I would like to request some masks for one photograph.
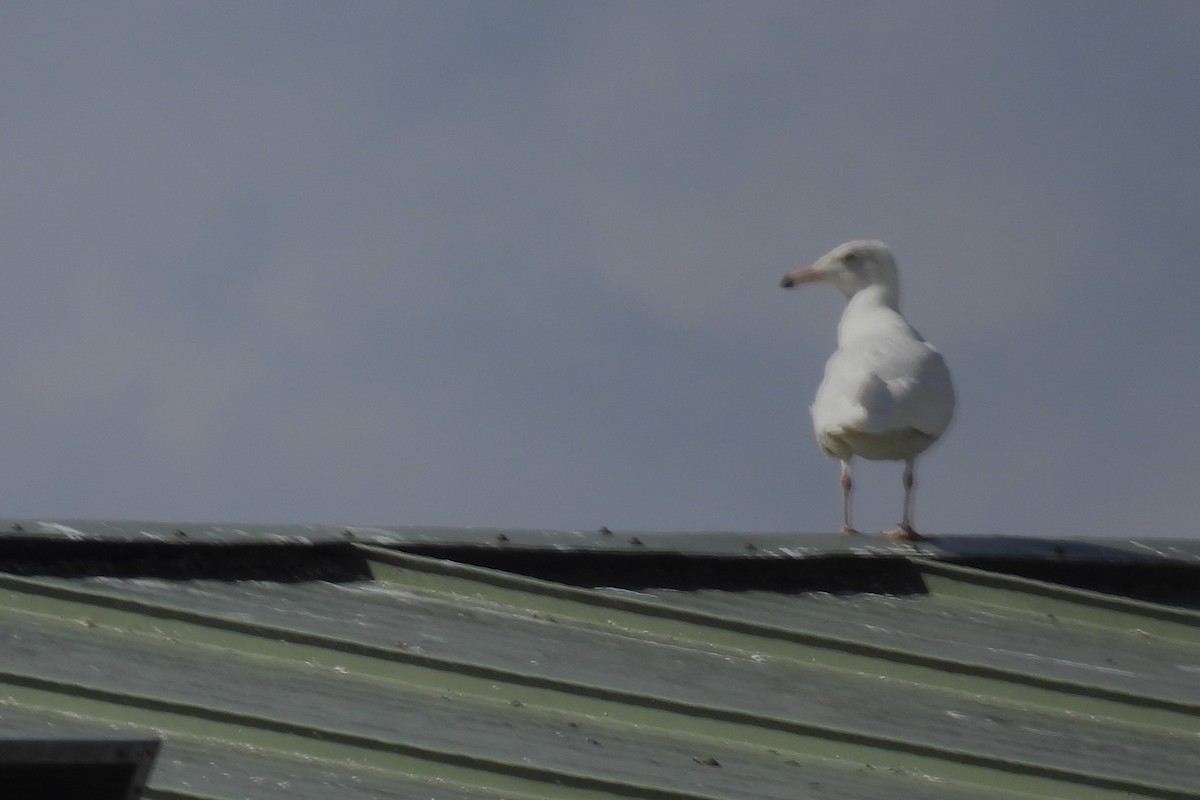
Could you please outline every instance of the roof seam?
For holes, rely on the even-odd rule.
[[[1120,597],[1093,591],[949,562],[925,557],[911,557],[922,571],[947,577],[952,579],[986,585],[1004,590],[1045,597],[1129,615],[1143,616],[1177,624],[1191,630],[1200,629],[1200,612],[1137,599]]]
[[[397,740],[389,740],[225,709],[106,689],[0,669],[0,681],[8,685],[177,716],[188,716],[214,723],[266,731],[306,740],[344,745],[466,769],[510,776],[518,779],[587,791],[618,792],[617,796],[653,800],[711,800],[710,796],[649,785],[613,780],[520,763],[433,749]],[[1060,767],[995,757],[984,754],[877,737],[869,734],[763,717],[752,717],[733,710],[709,708],[725,720],[751,726],[760,725],[876,749],[904,752],[950,764],[965,765],[1059,783],[1080,784],[1115,792],[1135,792],[1165,800],[1193,800],[1200,795],[1185,790],[1108,775],[1081,772]],[[170,723],[162,719],[158,724],[170,730]],[[174,728],[176,735],[189,735]],[[321,759],[320,755],[310,753],[309,757]],[[409,770],[393,769],[411,775]]]
[[[1191,717],[1200,716],[1200,704],[1046,677],[977,663],[939,657],[819,634],[774,626],[627,597],[619,597],[477,567],[420,556],[367,547],[372,559],[398,567],[464,578],[504,588],[561,598],[592,606],[631,611],[640,615],[674,620],[764,638],[837,651],[864,657],[908,664],[941,672],[966,675],[1108,701],[1135,707],[1151,707]]]
[[[387,740],[327,727],[320,727],[226,709],[101,688],[73,682],[57,680],[0,669],[0,682],[32,690],[87,699],[122,707],[134,707],[147,711],[194,718],[216,723],[271,732],[306,741],[347,745],[389,756],[401,756],[467,770],[503,775],[540,785],[571,788],[589,792],[601,792],[645,800],[714,800],[708,795],[604,778],[523,763],[430,748],[395,739]],[[469,780],[466,785],[488,785]],[[171,728],[169,721],[160,720],[164,727]],[[313,758],[323,758],[316,754],[309,754]],[[391,769],[408,774],[408,770]],[[176,730],[177,735],[188,735]]]

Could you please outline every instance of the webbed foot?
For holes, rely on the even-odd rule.
[[[893,539],[907,541],[924,541],[926,538],[915,531],[910,525],[901,523],[896,529],[884,532],[884,535]]]

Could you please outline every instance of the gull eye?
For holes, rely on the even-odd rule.
[[[858,262],[859,258],[858,254],[854,251],[850,251],[843,255],[842,258],[843,263],[848,265],[852,265]]]

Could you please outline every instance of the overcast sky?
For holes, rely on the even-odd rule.
[[[900,262],[904,313],[948,358],[960,397],[957,419],[944,440],[918,462],[915,526],[924,532],[1126,536],[1193,535],[1200,516],[1200,63],[1200,4],[1192,2],[413,2],[35,2],[0,6],[0,369],[2,373],[0,516],[17,517],[665,530],[823,531],[840,525],[839,469],[815,445],[808,412],[844,300],[828,287],[783,292],[778,278],[849,238],[882,238]],[[856,524],[868,531],[895,526],[900,513],[900,465],[859,463]]]

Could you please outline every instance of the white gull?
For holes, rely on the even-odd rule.
[[[818,443],[825,454],[841,461],[841,483],[843,498],[843,533],[855,533],[850,520],[851,460],[856,455],[866,459],[904,461],[904,503],[900,526],[887,535],[907,539],[920,538],[911,525],[911,513],[915,459],[945,432],[953,416],[955,396],[948,369],[941,355],[914,330],[898,311],[899,285],[895,261],[889,248],[880,241],[853,241],[834,248],[811,266],[787,274],[780,283],[785,289],[808,283],[825,283],[840,289],[849,300],[838,327],[838,347],[829,360],[811,410]]]

